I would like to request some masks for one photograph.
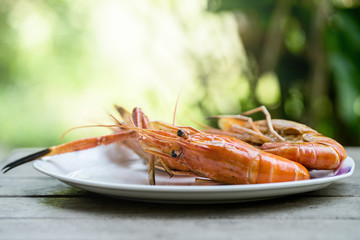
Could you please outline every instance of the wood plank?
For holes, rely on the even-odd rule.
[[[73,219],[70,221],[66,219],[33,219],[30,221],[20,219],[0,220],[0,239],[97,239],[170,239],[174,240],[191,238],[195,240],[228,239],[311,239],[359,239],[360,232],[358,227],[360,222],[357,220],[334,221],[330,220],[277,220],[249,219],[245,220],[241,219],[199,219],[195,221],[189,221],[178,219],[139,219],[135,220],[131,219],[111,218],[92,218],[90,219]]]
[[[210,219],[330,219],[337,220],[341,219],[352,220],[360,220],[360,197],[310,197],[306,195],[302,195],[263,201],[231,204],[203,205],[179,205],[147,203],[108,198],[96,195],[86,197],[62,197],[44,198],[40,197],[30,198],[0,198],[0,218],[5,219],[26,219],[45,218],[54,219],[59,218],[78,219],[101,218],[160,219],[201,219],[205,218]]]
[[[348,156],[353,157],[351,158],[356,159],[360,160],[360,148],[358,147],[350,146],[352,147],[347,146],[349,147],[345,147],[346,151]]]
[[[22,197],[41,196],[45,197],[47,196],[51,197],[58,196],[79,196],[86,195],[87,191],[71,187],[55,179],[48,177],[39,177],[15,178],[11,178],[0,177],[1,184],[0,187],[0,197]]]
[[[360,172],[357,168],[353,176],[335,183],[324,189],[304,194],[257,202],[208,205],[177,205],[135,202],[109,198],[74,189],[56,180],[43,175],[32,169],[31,165],[27,164],[5,175],[0,175],[0,239],[132,239],[182,239],[190,237],[194,239],[239,239],[243,238],[264,239],[305,239],[358,239],[360,234]],[[358,167],[360,163],[360,148],[347,148],[349,156],[355,159]],[[24,150],[19,152],[24,155]],[[6,160],[11,162],[11,157]]]

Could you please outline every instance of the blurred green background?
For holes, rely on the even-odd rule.
[[[262,105],[267,106],[273,117],[294,120],[304,123],[346,145],[360,145],[360,0],[301,0],[259,0],[255,1],[237,0],[180,1],[170,0],[131,1],[109,0],[58,0],[50,1],[0,0],[0,147],[7,150],[18,147],[46,146],[59,144],[62,133],[73,126],[112,122],[108,114],[113,112],[114,103],[130,109],[139,105],[153,119],[171,122],[176,99],[180,95],[177,123],[194,125],[194,121],[211,124],[204,121],[204,116],[216,114],[234,114]],[[108,133],[107,129],[90,129],[76,130],[66,136],[65,141],[82,137]]]

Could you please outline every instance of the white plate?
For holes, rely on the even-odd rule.
[[[35,169],[45,174],[58,179],[72,186],[93,192],[114,197],[143,201],[177,203],[207,203],[253,201],[262,199],[271,198],[317,190],[325,187],[338,180],[348,177],[353,173],[355,165],[353,159],[349,157],[344,160],[341,166],[336,172],[330,171],[310,171],[311,179],[300,181],[276,183],[244,185],[216,185],[195,183],[195,176],[175,176],[171,178],[164,172],[156,170],[156,186],[152,186],[148,185],[147,174],[147,168],[140,158],[130,150],[115,144],[87,150],[63,154],[56,156],[48,157],[35,161],[33,165]]]

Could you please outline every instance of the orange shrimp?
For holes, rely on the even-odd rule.
[[[232,137],[203,133],[189,134],[186,138],[181,134],[184,130],[179,128],[177,136],[172,136],[167,132],[165,136],[162,131],[157,131],[142,129],[137,130],[141,137],[139,141],[145,151],[165,159],[176,159],[190,168],[193,172],[218,182],[229,184],[244,184],[267,183],[302,180],[310,178],[307,169],[300,164],[282,157],[262,151],[242,141]]]
[[[135,140],[145,152],[170,162],[178,162],[197,174],[218,182],[226,184],[244,184],[280,182],[302,180],[311,178],[306,168],[300,164],[278,156],[260,150],[242,141],[232,137],[222,136],[204,133],[191,127],[178,127],[159,122],[153,122],[157,129],[145,128],[138,127],[134,124],[120,123],[113,125],[118,129],[116,133],[104,136],[79,140],[52,147],[28,156],[13,162],[7,165],[3,168],[4,172],[24,163],[41,157],[82,150],[95,147],[101,145],[105,145],[126,140]]]
[[[4,173],[12,169],[13,168],[30,161],[46,156],[50,156],[93,148],[102,145],[107,145],[116,142],[124,145],[131,149],[148,163],[149,167],[149,182],[151,185],[155,185],[155,166],[168,172],[170,176],[175,175],[170,169],[174,169],[178,171],[189,171],[189,168],[177,161],[164,160],[146,152],[143,150],[136,139],[136,133],[130,130],[125,130],[117,119],[111,115],[115,120],[117,125],[93,125],[100,127],[112,127],[115,133],[109,135],[98,137],[82,139],[51,147],[22,158],[7,165],[2,169]],[[159,128],[160,124],[164,127],[166,125],[156,121],[150,122],[148,118],[139,107],[134,108],[132,114],[127,111],[123,108],[115,105],[117,110],[127,124],[132,124],[136,127],[143,128]],[[69,131],[80,127],[76,127],[65,132],[65,134]],[[171,128],[171,126],[167,126],[167,130]],[[83,127],[90,127],[88,126],[80,126]]]
[[[263,106],[247,112],[242,115],[213,116],[220,119],[218,124],[221,130],[208,130],[208,132],[233,136],[249,143],[260,146],[261,150],[281,156],[300,163],[308,168],[315,169],[333,170],[337,168],[347,155],[343,146],[336,141],[328,137],[322,135],[313,129],[305,125],[291,121],[279,119],[272,119],[266,108]],[[253,122],[252,119],[244,115],[252,114],[261,110],[266,115],[266,120],[261,120]]]

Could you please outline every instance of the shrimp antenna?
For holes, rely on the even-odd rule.
[[[173,116],[173,124],[172,122],[173,126],[175,126],[175,122],[176,116],[177,108],[181,93],[181,90],[180,90],[178,95],[177,98],[175,105]]]
[[[87,125],[79,126],[71,128],[64,132],[60,139],[62,141],[67,134],[72,131],[76,129],[82,128],[95,127],[111,127],[109,128],[116,127],[121,127],[122,123],[115,117],[111,114],[109,114],[111,118],[115,121],[116,125],[107,125],[101,124],[91,125]]]
[[[69,129],[64,132],[60,139],[62,141],[67,134],[72,131],[78,129],[82,128],[97,127],[110,127],[108,128],[117,127],[121,127],[122,124],[110,125],[106,125],[98,124],[96,125],[89,125],[77,126]]]
[[[116,117],[111,114],[108,115],[114,120],[116,124],[121,125],[123,124],[116,118]]]
[[[132,126],[138,128],[134,122],[131,116],[128,116],[128,119]]]

